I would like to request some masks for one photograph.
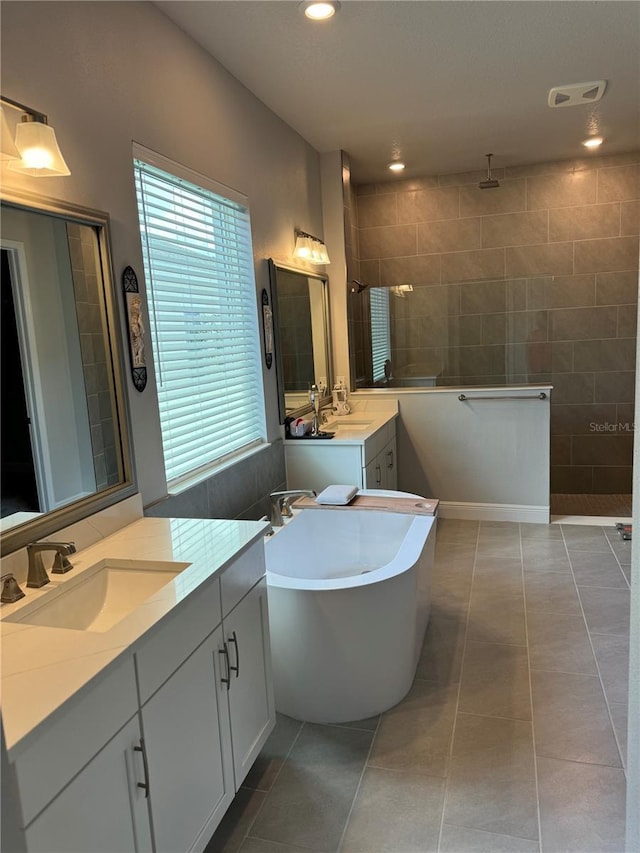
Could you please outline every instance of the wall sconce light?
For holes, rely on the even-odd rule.
[[[329,264],[330,262],[325,243],[318,238],[299,230],[296,230],[296,241],[293,256],[312,263],[319,264]]]
[[[37,177],[44,176],[68,176],[70,172],[59,148],[54,129],[48,123],[47,116],[24,105],[0,95],[0,102],[23,113],[21,122],[16,126],[15,144],[13,140],[3,111],[2,113],[1,144],[1,157],[12,171]]]

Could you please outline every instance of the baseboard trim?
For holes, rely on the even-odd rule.
[[[437,515],[442,518],[478,520],[489,521],[505,521],[550,524],[550,506],[515,505],[501,504],[475,503],[440,501]]]

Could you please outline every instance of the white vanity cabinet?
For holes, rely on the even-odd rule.
[[[224,642],[220,625],[189,657],[143,707],[141,713],[149,775],[149,801],[157,853],[171,853],[204,848],[209,838],[208,827],[217,825],[235,795],[233,776],[229,713],[225,687],[220,680],[224,672],[217,658]],[[195,843],[203,835],[202,844]]]
[[[364,488],[373,489],[382,489],[397,490],[397,440],[396,442],[395,432],[393,437],[376,455],[366,466],[364,474]]]
[[[377,428],[370,430],[340,431],[340,424],[348,425],[348,418],[338,419],[339,425],[334,438],[329,440],[293,439],[285,440],[285,458],[288,489],[314,489],[317,493],[332,484],[346,484],[371,489],[397,489],[396,418],[383,419],[383,423]]]
[[[16,806],[28,853],[167,853],[203,851],[275,724],[263,540],[260,536],[211,577],[205,573],[194,594],[183,599],[129,648],[93,683],[58,709],[54,719],[12,760],[19,801]]]
[[[230,803],[274,725],[275,713],[272,693],[266,583],[264,578],[251,588],[231,610],[224,613],[222,622],[142,706],[141,715],[149,774],[149,800],[156,852],[202,851]],[[229,571],[240,574],[244,568],[265,572],[262,544],[259,549],[250,551]],[[162,657],[151,661],[154,650],[145,654],[151,665],[162,664],[165,641],[178,640],[169,624],[166,635],[157,637],[156,653]],[[236,577],[229,577],[229,585],[236,594],[243,590]],[[194,612],[189,621],[190,626],[198,617]],[[139,673],[143,674],[143,662],[139,662]],[[244,582],[252,583],[255,578],[249,576]]]
[[[30,824],[25,833],[27,850],[36,853],[132,853],[150,853],[152,848],[148,813],[144,790],[137,786],[144,783],[144,769],[141,754],[133,751],[141,745],[139,725],[137,715],[104,747],[44,811]]]

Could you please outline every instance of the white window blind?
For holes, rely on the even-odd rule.
[[[264,441],[265,433],[261,365],[249,213],[246,206],[137,159],[134,163],[135,178],[157,379],[161,426],[167,478],[171,485]]]
[[[383,287],[381,288],[373,288],[369,290],[370,301],[371,337],[373,372],[373,378],[374,382],[385,378],[384,363],[391,358],[389,300],[389,288]]]

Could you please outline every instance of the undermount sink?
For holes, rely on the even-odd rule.
[[[104,559],[83,571],[78,577],[48,591],[40,598],[4,618],[8,621],[41,626],[103,633],[111,628],[184,570],[191,563]]]

